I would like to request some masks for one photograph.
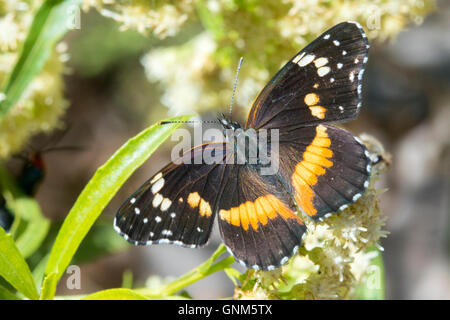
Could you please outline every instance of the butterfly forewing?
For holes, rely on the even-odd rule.
[[[193,247],[204,245],[209,237],[214,219],[218,194],[226,168],[223,163],[202,164],[195,164],[194,159],[208,150],[223,155],[222,160],[226,155],[226,143],[212,143],[199,146],[184,154],[182,163],[178,165],[171,163],[141,186],[135,193],[131,195],[118,211],[115,221],[115,229],[131,243],[144,245],[164,243],[170,243],[178,245]]]
[[[335,26],[324,33],[296,55],[280,70],[261,92],[255,101],[250,111],[246,124],[246,128],[284,128],[306,126],[322,123],[344,121],[352,119],[358,114],[361,103],[362,77],[367,60],[369,45],[365,34],[361,26],[355,22],[345,22]]]

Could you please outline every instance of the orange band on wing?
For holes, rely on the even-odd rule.
[[[305,211],[305,213],[311,216],[315,215],[317,211],[313,204],[313,200],[315,195],[312,187],[318,182],[318,177],[326,173],[326,168],[333,166],[333,161],[329,159],[333,157],[333,151],[330,149],[331,141],[326,131],[326,127],[319,125],[316,128],[316,135],[312,142],[306,149],[303,155],[303,160],[296,165],[295,170],[292,176],[292,182],[295,192],[295,199],[300,207]]]
[[[199,196],[198,192],[193,192],[188,195],[187,201],[190,207],[194,209],[194,208],[199,207],[199,212],[201,216],[205,216],[208,217],[212,215],[212,210],[210,206],[209,202],[208,202]]]
[[[309,107],[310,110],[312,115],[320,119],[324,119],[325,118],[326,108],[323,107],[319,105],[316,105],[320,102],[320,97],[315,93],[309,93],[305,95],[304,100],[305,104]]]
[[[234,207],[227,210],[223,209],[219,211],[220,218],[235,226],[242,226],[243,229],[247,231],[250,225],[254,231],[258,231],[258,222],[263,226],[267,224],[269,219],[272,220],[280,216],[284,219],[296,219],[300,224],[304,224],[299,217],[274,195],[269,194],[269,195],[258,197],[254,202],[248,201],[242,204],[238,207]]]

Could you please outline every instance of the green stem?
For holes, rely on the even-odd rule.
[[[222,254],[226,252],[226,248],[222,243],[209,259],[189,272],[170,283],[164,286],[157,291],[146,289],[136,290],[151,297],[160,296],[170,296],[195,282],[200,280],[216,272],[223,270],[228,267],[234,262],[234,258],[230,256],[226,258],[215,264],[214,263]]]
[[[215,262],[219,259],[222,254],[226,252],[226,248],[222,243],[207,261],[198,266],[179,278],[157,290],[145,288],[130,290],[137,294],[144,295],[150,299],[185,299],[186,297],[174,295],[175,293],[195,282],[200,280],[216,272],[227,269],[235,260],[230,256],[216,263]],[[64,299],[76,299],[85,298],[85,295],[74,295],[72,296],[63,296],[57,298]],[[112,289],[108,291],[120,290],[124,288]],[[92,296],[99,293],[95,293],[87,297]]]

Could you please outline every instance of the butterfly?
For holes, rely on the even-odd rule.
[[[279,133],[279,167],[276,173],[269,175],[260,175],[259,164],[199,163],[184,161],[169,164],[147,181],[122,204],[114,220],[114,226],[117,232],[134,245],[171,244],[194,248],[206,244],[210,236],[214,220],[217,215],[221,237],[228,250],[241,265],[258,270],[272,270],[286,263],[297,251],[307,230],[302,216],[318,221],[343,210],[356,201],[368,188],[371,166],[370,155],[361,141],[349,132],[329,124],[354,119],[361,108],[362,78],[368,55],[369,43],[361,25],[356,22],[343,22],[329,29],[287,62],[258,95],[251,108],[243,130],[277,129]],[[193,148],[182,156],[186,161],[207,152],[224,159],[228,156],[228,141],[206,143]],[[240,125],[225,118],[220,118],[223,128],[235,130],[240,129]]]

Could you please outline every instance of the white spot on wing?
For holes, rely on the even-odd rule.
[[[337,40],[334,40],[333,43],[335,46],[339,46],[340,44],[341,43]]]
[[[161,211],[166,211],[171,206],[172,202],[170,199],[166,198],[165,197],[161,204],[161,208],[160,206]]]
[[[159,194],[156,194],[152,202],[153,207],[156,208],[160,205],[164,198],[161,194],[157,193]]]
[[[302,52],[302,53],[296,56],[292,61],[292,62],[297,64],[300,59],[305,55],[305,52]]]
[[[344,66],[343,65],[342,63],[338,63],[337,66],[338,69],[340,69]]]
[[[315,58],[315,55],[311,54],[308,54],[300,59],[297,64],[301,67],[303,67],[307,65],[312,62]]]
[[[328,63],[328,59],[324,57],[320,57],[322,58],[319,58],[315,60],[314,61],[315,66],[318,68],[319,68],[326,65]]]
[[[322,67],[317,70],[318,75],[321,77],[322,77],[328,74],[331,70],[331,68],[326,66]]]
[[[152,184],[159,180],[162,176],[162,174],[160,171],[158,174],[154,176],[152,180],[149,182]]]
[[[352,83],[354,80],[354,73],[352,72],[351,71],[349,75],[349,79]]]
[[[165,182],[164,178],[161,178],[158,180],[152,185],[151,190],[153,194],[155,194],[159,192],[162,188],[163,187]]]
[[[360,70],[360,71],[358,75],[358,78],[361,82],[364,73],[364,69]]]

